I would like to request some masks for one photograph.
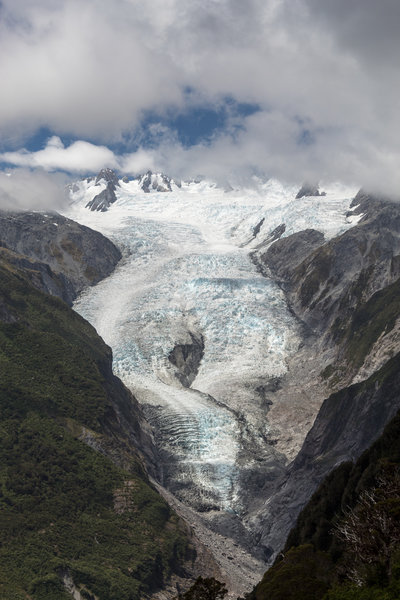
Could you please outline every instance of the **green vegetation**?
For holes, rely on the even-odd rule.
[[[334,323],[334,330],[337,342],[344,342],[345,346],[345,358],[356,368],[361,366],[374,344],[382,334],[387,334],[392,330],[400,313],[400,279],[394,283],[377,292],[365,303],[359,304],[352,314],[350,319],[346,319],[346,324],[342,321]]]
[[[326,478],[299,516],[295,527],[289,536],[283,553],[266,573],[253,592],[247,596],[248,600],[399,600],[400,591],[400,412],[388,425],[379,439],[354,463],[343,463]]]
[[[333,566],[329,556],[325,553],[316,550],[309,544],[290,549],[285,556],[268,571],[256,588],[254,600],[261,600],[265,599],[272,600],[319,600],[329,588],[332,577]]]
[[[185,593],[178,596],[175,600],[222,600],[227,595],[228,591],[224,584],[212,577],[208,578],[198,577],[192,587]]]
[[[0,265],[0,412],[0,597],[4,600],[66,600],[72,596],[66,591],[63,581],[73,582],[84,597],[105,600],[141,600],[179,570],[191,554],[183,524],[145,478],[138,457],[132,456],[129,461],[130,471],[124,471],[102,454],[89,447],[77,438],[85,431],[101,444],[107,437],[115,397],[119,392],[111,373],[111,353],[90,325],[72,311],[61,301],[43,294],[34,288],[21,272],[2,261]]]

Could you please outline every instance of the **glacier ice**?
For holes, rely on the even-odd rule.
[[[253,463],[256,454],[269,465],[265,441],[268,425],[256,390],[264,381],[286,373],[288,356],[295,352],[300,341],[299,325],[286,305],[284,295],[276,282],[261,275],[250,259],[248,252],[283,222],[286,226],[285,235],[310,227],[321,230],[328,238],[353,225],[346,215],[353,194],[347,190],[327,187],[327,197],[294,199],[296,189],[271,181],[254,190],[225,192],[206,182],[183,184],[168,194],[144,193],[136,181],[120,184],[116,191],[117,200],[106,213],[92,213],[83,207],[95,192],[93,182],[80,182],[71,193],[73,201],[68,216],[107,235],[122,249],[124,257],[112,276],[80,295],[74,308],[92,323],[113,350],[115,372],[136,395],[155,431],[155,437],[165,459],[164,482],[179,498],[205,510],[242,510],[241,473]],[[187,343],[190,332],[204,338],[204,354],[198,371],[190,389],[181,385],[168,358],[175,345]],[[253,455],[243,452],[243,435],[250,436]]]

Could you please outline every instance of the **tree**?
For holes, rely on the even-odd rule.
[[[390,578],[391,572],[391,559],[395,550],[400,544],[400,475],[396,467],[395,473],[384,473],[378,479],[376,487],[363,491],[354,509],[349,509],[345,512],[345,516],[335,527],[336,536],[344,543],[348,560],[347,567],[347,576],[358,585],[364,585],[370,583],[382,583]],[[373,577],[375,581],[368,581]]]
[[[222,600],[228,592],[225,586],[225,584],[220,582],[214,578],[203,578],[199,576],[192,587],[188,591],[183,594],[178,596],[175,600]]]

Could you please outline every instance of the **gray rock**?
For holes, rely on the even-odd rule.
[[[325,240],[322,233],[313,229],[308,229],[293,234],[283,239],[278,239],[270,246],[266,252],[258,252],[256,256],[261,264],[269,267],[274,275],[284,282],[291,279],[296,269],[302,262],[307,257],[316,249],[322,246]],[[282,226],[279,231],[275,230],[275,235],[279,235],[284,225]]]
[[[202,335],[196,335],[190,332],[189,333],[192,343],[186,344],[177,344],[168,356],[169,361],[176,367],[175,375],[182,385],[189,388],[196,376],[204,353],[204,340]]]
[[[106,212],[109,208],[117,199],[115,192],[115,187],[112,183],[108,183],[106,188],[96,195],[92,200],[87,203],[85,207],[90,209],[92,211]]]
[[[121,257],[121,253],[112,242],[99,233],[79,224],[56,213],[22,212],[12,212],[0,211],[0,245],[21,256],[13,258],[20,266],[38,272],[37,282],[40,289],[54,295],[58,295],[70,304],[81,290],[88,286],[95,284],[112,272]]]
[[[117,175],[114,170],[107,168],[101,170],[100,171],[96,177],[95,183],[97,184],[103,180],[108,184],[110,183],[116,187],[119,186],[119,180]]]
[[[330,396],[323,404],[312,428],[307,436],[300,452],[285,477],[281,480],[278,490],[258,517],[262,535],[259,543],[270,548],[272,559],[276,556],[301,510],[326,475],[342,462],[357,459],[381,434],[385,426],[395,415],[400,408],[400,353],[366,381],[346,388]]]
[[[305,182],[300,189],[296,196],[296,199],[300,199],[304,197],[315,197],[324,196],[327,194],[324,192],[320,192],[319,189],[319,185],[316,183]]]
[[[268,268],[278,279],[296,316],[304,322],[313,333],[321,356],[329,357],[329,369],[325,376],[329,378],[333,374],[331,386],[337,391],[324,401],[298,455],[277,485],[276,489],[261,512],[254,517],[253,528],[263,531],[259,542],[270,549],[272,559],[281,547],[298,514],[320,482],[332,469],[343,461],[354,460],[380,435],[384,427],[400,407],[400,337],[391,336],[389,353],[379,362],[370,362],[370,371],[351,385],[360,367],[348,350],[360,352],[361,359],[365,361],[365,356],[358,347],[353,348],[354,336],[359,336],[360,343],[369,344],[365,350],[367,358],[372,346],[384,345],[392,326],[387,319],[395,319],[400,313],[394,313],[400,274],[400,204],[360,192],[353,201],[353,212],[364,215],[358,224],[341,235],[325,243],[321,234],[312,230],[301,232],[275,242],[265,253],[257,253],[262,268]],[[386,318],[387,302],[392,307]],[[317,373],[315,379],[326,385]],[[379,319],[375,316],[380,307]]]
[[[151,191],[162,192],[171,192],[172,190],[171,185],[172,179],[166,175],[161,173],[159,174],[153,174],[152,171],[148,171],[145,175],[143,175],[138,178],[141,189],[146,193],[150,193]]]
[[[115,192],[117,187],[119,186],[119,180],[117,174],[111,169],[102,169],[98,174],[95,181],[96,186],[102,181],[106,181],[106,188],[94,197],[91,201],[86,204],[86,207],[93,211],[106,212],[109,208],[117,199]]]

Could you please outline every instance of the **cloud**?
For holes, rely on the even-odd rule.
[[[66,176],[59,174],[49,174],[40,170],[33,171],[23,168],[10,170],[6,172],[0,172],[0,209],[7,210],[44,210],[61,208],[66,200],[63,190],[66,183]]]
[[[29,167],[38,167],[48,171],[58,170],[62,170],[81,173],[97,171],[104,167],[117,167],[117,162],[112,151],[106,147],[102,146],[98,146],[84,141],[77,141],[73,143],[68,147],[64,146],[61,140],[58,136],[54,136],[49,139],[45,148],[35,152],[29,152],[24,150],[0,154],[0,160],[13,165]]]
[[[258,168],[274,176],[344,179],[392,187],[400,186],[396,172],[400,157],[398,97],[400,93],[399,37],[400,6],[397,0],[277,0],[149,0],[145,4],[140,0],[85,0],[3,0],[0,10],[0,79],[3,83],[0,110],[0,135],[14,143],[43,125],[61,136],[96,140],[100,149],[82,140],[65,148],[48,146],[40,153],[7,154],[9,161],[22,165],[39,164],[47,169],[92,170],[104,162],[130,171],[146,164],[187,175],[195,171],[221,177]],[[212,139],[184,149],[173,130],[163,132],[151,145],[131,154],[128,147],[117,157],[107,147],[137,138],[144,116],[151,110],[166,126],[164,117],[184,111],[188,115],[195,106],[217,106],[227,97],[259,106],[259,113],[237,119]]]

